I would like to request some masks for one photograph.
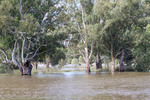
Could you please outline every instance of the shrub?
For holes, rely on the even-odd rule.
[[[69,64],[71,64],[72,59],[70,57],[67,62]]]
[[[14,66],[9,65],[5,64],[0,64],[0,73],[12,73],[13,69]]]
[[[80,56],[79,59],[79,64],[83,63],[84,61],[82,56]]]
[[[62,59],[61,59],[58,64],[58,68],[60,68],[60,69],[65,65],[65,61]]]
[[[76,58],[72,59],[71,65],[72,64],[78,64],[79,63],[77,58]]]

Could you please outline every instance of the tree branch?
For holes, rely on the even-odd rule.
[[[20,0],[19,7],[19,11],[22,18],[23,20],[24,18],[24,16],[22,12],[22,0]]]
[[[33,52],[31,52],[26,55],[25,60],[27,61],[29,55],[33,54]]]
[[[84,27],[85,29],[86,27],[84,17],[84,11],[82,6],[81,5],[82,13],[82,23]]]
[[[22,50],[21,54],[22,62],[25,62],[24,53],[25,40],[25,39],[24,37],[22,44]]]
[[[18,41],[17,43],[18,55],[18,59],[19,63],[21,59],[20,56],[20,45]]]
[[[20,64],[16,59],[16,51],[18,39],[17,39],[14,44],[14,48],[12,54],[12,61],[15,65],[19,67],[20,71],[22,68]]]
[[[122,50],[122,51],[116,54],[115,58],[117,58],[117,56],[121,54],[124,50]]]
[[[89,60],[90,59],[93,53],[94,43],[92,41],[91,46],[91,51],[89,56]]]
[[[42,46],[39,46],[32,57],[31,57],[26,60],[30,60],[36,56],[38,51],[41,47]]]
[[[0,52],[2,52],[2,53],[5,57],[5,61],[8,62],[8,60],[9,62],[8,57],[5,51],[0,47]]]
[[[107,47],[105,45],[101,44],[107,51],[107,52],[111,53],[111,51],[107,49]]]

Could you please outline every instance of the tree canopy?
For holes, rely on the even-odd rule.
[[[126,59],[131,58],[127,55],[132,55],[130,62],[134,63],[136,67],[137,71],[150,71],[149,55],[150,49],[149,50],[150,18],[150,2],[146,0],[86,0],[33,0],[0,0],[0,62],[2,63],[13,64],[19,67],[20,70],[22,70],[25,63],[35,60],[38,61],[43,61],[48,57],[53,65],[58,63],[61,59],[65,59],[69,55],[75,55],[75,58],[82,56],[86,64],[86,72],[90,72],[90,64],[94,62],[94,58],[96,60],[97,56],[103,55],[111,58],[112,62],[112,72],[115,71],[115,60],[118,59],[119,60],[120,68],[125,63],[124,60],[125,56]],[[98,62],[103,61],[100,58]],[[67,45],[64,44],[67,43]]]

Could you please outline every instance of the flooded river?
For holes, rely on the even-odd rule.
[[[38,73],[40,74],[29,76],[19,76],[21,75],[15,76],[0,76],[0,100],[150,100],[150,73],[142,73],[130,72],[116,73],[113,75],[109,73],[92,73],[89,75],[87,75],[83,72],[63,72],[65,73],[60,73],[46,74]]]

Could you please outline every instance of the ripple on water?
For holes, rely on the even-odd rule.
[[[30,76],[32,77],[20,76],[6,76],[0,77],[1,82],[0,83],[0,99],[15,99],[13,100],[20,99],[24,99],[24,98],[36,100],[40,99],[49,100],[99,100],[122,100],[120,99],[127,100],[149,100],[150,96],[150,84],[149,86],[150,80],[150,74],[148,73],[134,73],[136,72],[128,73],[114,73],[116,74],[112,75],[109,73],[92,73],[88,75],[84,72],[65,72],[63,73],[58,73],[46,74],[40,73],[36,75]]]

